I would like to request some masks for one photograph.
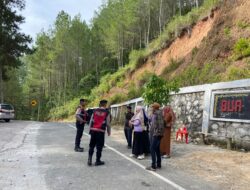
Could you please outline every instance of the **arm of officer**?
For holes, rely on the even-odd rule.
[[[79,121],[81,123],[85,122],[84,121],[80,116],[81,112],[81,108],[79,108],[77,109],[75,115],[76,113],[76,117],[77,121]]]
[[[111,127],[110,122],[111,124],[110,118],[110,114],[109,114],[106,119],[107,127],[107,132],[109,137],[111,134]]]
[[[92,114],[89,124],[90,128],[92,126],[93,120],[93,114]]]

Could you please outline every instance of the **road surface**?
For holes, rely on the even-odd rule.
[[[85,129],[86,134],[83,136],[82,145],[86,150],[82,153],[77,153],[73,151],[74,146],[75,130],[74,124],[66,123],[48,123],[25,121],[13,121],[6,123],[0,121],[0,190],[80,190],[133,190],[137,189],[154,190],[172,190],[176,189],[185,190],[199,190],[222,189],[222,188],[186,173],[171,167],[167,165],[167,160],[163,160],[163,168],[155,172],[146,171],[144,167],[150,165],[150,156],[141,161],[129,157],[131,151],[126,148],[125,144],[113,137],[106,137],[106,147],[103,152],[102,160],[106,163],[104,166],[97,166],[87,167],[88,147],[89,137],[87,136],[88,128]]]

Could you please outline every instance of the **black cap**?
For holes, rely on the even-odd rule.
[[[106,100],[102,100],[101,99],[100,104],[104,105],[102,104],[107,104],[109,102]]]
[[[86,102],[86,99],[80,99],[80,102]]]
[[[128,109],[132,109],[132,107],[128,105],[127,108]]]

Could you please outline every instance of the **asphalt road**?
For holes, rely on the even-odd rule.
[[[14,121],[6,123],[0,121],[0,190],[59,190],[133,190],[137,189],[172,190],[176,189],[185,190],[200,190],[221,189],[220,187],[198,178],[182,172],[168,166],[167,160],[163,160],[163,168],[155,172],[145,171],[144,167],[150,165],[150,156],[142,161],[137,160],[129,157],[131,151],[126,148],[125,144],[112,137],[106,137],[106,147],[103,152],[102,160],[106,163],[104,166],[87,166],[87,154],[89,139],[86,133],[82,140],[82,145],[86,150],[82,153],[77,153],[73,151],[75,134],[75,128],[73,124],[61,123],[44,123],[36,122]],[[88,130],[86,127],[85,131],[87,134]]]

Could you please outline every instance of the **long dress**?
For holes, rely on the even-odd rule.
[[[171,150],[171,129],[173,126],[174,120],[175,122],[175,117],[174,113],[171,108],[167,110],[164,110],[164,116],[165,126],[166,124],[164,131],[164,135],[162,139],[161,138],[160,150],[162,155],[166,155],[170,156]]]
[[[143,130],[140,120],[135,120],[133,121],[134,129],[134,136],[132,150],[132,154],[134,154],[136,156],[142,155],[144,153],[143,136]]]

